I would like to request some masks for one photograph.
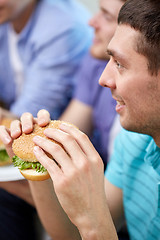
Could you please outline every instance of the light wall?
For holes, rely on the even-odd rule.
[[[86,6],[93,15],[94,12],[95,14],[98,8],[98,4],[99,0],[77,0]]]

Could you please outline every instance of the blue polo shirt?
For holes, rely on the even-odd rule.
[[[131,240],[156,240],[160,239],[160,150],[157,146],[154,141],[150,136],[126,131],[123,129],[116,139],[115,144],[114,152],[105,174],[106,178],[113,184],[123,190],[123,201],[127,225],[130,237]]]

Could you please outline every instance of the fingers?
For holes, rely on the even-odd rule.
[[[92,157],[92,159],[94,155],[95,156],[99,157],[99,155],[92,144],[87,135],[82,132],[74,127],[74,126],[67,124],[63,123],[60,125],[60,129],[65,132],[69,134],[74,138],[79,145],[83,151],[88,157]]]
[[[34,120],[32,114],[28,112],[27,112],[23,114],[22,114],[21,118],[20,118],[22,126],[22,131],[26,133],[26,134],[32,132],[33,128],[33,124]]]
[[[68,154],[76,166],[81,164],[85,157],[84,153],[81,148],[77,143],[74,138],[70,135],[60,130],[48,128],[44,132],[47,137],[51,139],[53,139],[62,144],[65,150]],[[58,161],[60,161],[57,158],[55,159]],[[80,131],[78,130],[76,129],[76,131]],[[58,146],[57,147],[58,149]],[[63,165],[63,162],[62,163]]]
[[[37,115],[37,123],[42,127],[47,125],[50,121],[50,116],[49,112],[44,109],[43,109],[39,111]]]
[[[36,157],[39,161],[47,170],[52,178],[53,180],[57,175],[61,175],[62,177],[62,172],[60,168],[56,163],[56,162],[48,157],[45,153],[39,146],[35,146],[34,149],[34,153]]]
[[[51,155],[53,159],[55,159],[57,163],[61,166],[62,170],[69,169],[71,170],[72,168],[71,160],[67,153],[64,151],[63,147],[56,143],[51,141],[52,140],[47,139],[37,136],[33,138],[34,143],[43,149],[43,150]],[[42,158],[42,165],[45,164]],[[37,160],[41,161],[41,159],[39,159]],[[53,163],[53,160],[52,161]]]
[[[26,133],[27,134],[32,132],[33,130],[33,125],[34,123],[38,123],[41,126],[45,126],[49,123],[50,119],[50,115],[49,112],[43,109],[39,111],[37,115],[37,119],[32,117],[34,116],[31,113],[27,112],[23,114],[22,115],[20,119],[21,120],[22,132]],[[13,134],[15,133],[14,131],[14,127],[18,134],[20,131],[20,126],[18,122],[16,123],[14,123],[12,130],[13,130]],[[16,128],[17,126],[17,130]]]
[[[11,137],[15,139],[16,138],[20,136],[22,132],[21,128],[21,124],[19,120],[15,120],[11,122],[10,129]]]
[[[1,141],[5,144],[3,145],[7,145],[11,143],[12,142],[12,138],[11,138],[9,130],[4,126],[2,124],[0,127],[0,137]]]
[[[13,141],[10,135],[10,133],[9,129],[5,128],[5,126],[1,125],[0,128],[0,138],[4,144],[7,152],[10,157],[12,158],[14,154],[12,150],[12,143]]]
[[[69,154],[73,156],[72,153],[73,149],[76,149],[74,158],[75,156],[76,160],[77,158],[76,154],[81,152],[81,158],[82,156],[82,152],[92,161],[97,161],[100,157],[98,153],[93,146],[89,139],[87,135],[82,132],[71,125],[62,123],[60,126],[61,131],[59,129],[59,133],[55,133],[58,131],[56,129],[55,131],[51,133],[47,128],[44,132],[47,137],[50,137],[59,142],[63,145],[65,149]],[[77,145],[78,147],[79,145],[79,151],[78,149]]]

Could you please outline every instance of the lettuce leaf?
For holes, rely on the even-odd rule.
[[[36,169],[37,172],[43,172],[48,171],[38,162],[30,162],[24,161],[18,157],[16,156],[15,155],[12,159],[14,166],[19,168],[20,170],[29,169]]]
[[[3,162],[10,160],[9,159],[9,157],[5,149],[1,150],[0,151],[0,161]]]

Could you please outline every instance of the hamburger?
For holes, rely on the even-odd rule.
[[[2,141],[0,139],[0,166],[4,166],[12,164],[12,160],[8,155],[6,151],[5,147]],[[3,118],[1,122],[1,125],[3,125],[7,128],[10,128],[10,126],[12,119],[7,118]]]
[[[21,173],[26,179],[34,181],[42,181],[47,179],[50,177],[48,172],[47,171],[36,158],[33,152],[33,149],[35,145],[33,141],[34,136],[38,135],[42,137],[47,139],[47,138],[44,134],[44,130],[47,128],[54,128],[59,129],[59,125],[63,122],[59,120],[55,120],[50,122],[48,125],[44,127],[40,127],[38,124],[34,124],[32,132],[28,134],[22,133],[22,135],[13,141],[13,143],[12,148],[15,155],[13,159],[14,166],[18,167]],[[61,143],[59,143],[51,139],[50,140],[59,144]],[[46,154],[51,157],[47,152]]]

